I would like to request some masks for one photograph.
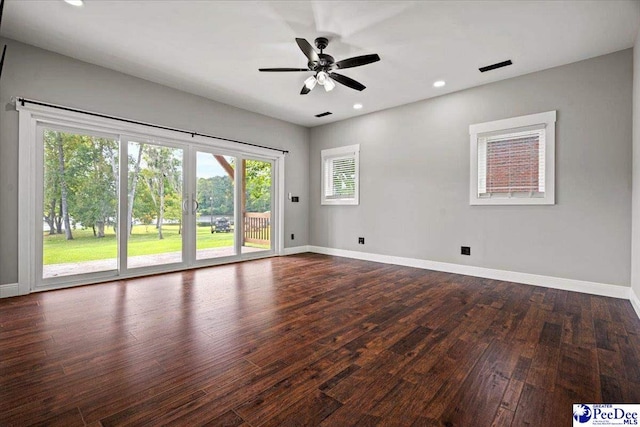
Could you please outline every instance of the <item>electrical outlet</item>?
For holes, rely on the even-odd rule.
[[[461,246],[461,253],[462,255],[466,255],[470,256],[471,252],[471,250],[469,246]]]
[[[291,233],[291,240],[294,240],[294,233]]]
[[[359,237],[358,239],[358,243],[361,244],[363,244],[364,246],[365,242],[365,238],[363,237]]]

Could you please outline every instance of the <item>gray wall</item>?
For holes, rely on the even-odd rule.
[[[631,278],[631,284],[637,298],[640,299],[640,30],[635,40],[634,55],[633,82],[633,194],[632,201],[633,205],[632,210],[632,252],[631,263],[632,267]]]
[[[630,278],[632,148],[632,49],[463,91],[312,129],[310,152],[310,245],[470,265],[565,278],[629,286]],[[468,128],[470,124],[557,109],[556,140],[556,206],[469,206],[469,143]],[[320,206],[320,149],[360,143],[361,190],[359,206]],[[471,245],[471,257],[460,256],[460,245]],[[366,237],[366,245],[357,245],[357,236]]]
[[[9,45],[0,86],[0,201],[0,234],[2,241],[0,248],[0,284],[17,283],[18,165],[18,113],[8,106],[11,96],[20,96],[175,127],[188,129],[220,136],[289,150],[285,163],[285,191],[300,196],[300,203],[285,202],[285,246],[307,245],[308,241],[309,198],[308,193],[308,171],[309,129],[253,113],[80,61],[10,40],[1,40]],[[292,242],[288,237],[294,232],[296,240]]]

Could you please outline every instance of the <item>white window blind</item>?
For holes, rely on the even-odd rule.
[[[338,198],[353,198],[355,195],[355,181],[356,177],[355,168],[355,159],[352,157],[339,158],[327,159],[327,164],[325,168],[325,197],[334,199]]]
[[[501,195],[519,193],[525,196],[538,197],[545,191],[545,128],[478,137],[478,197],[490,197],[497,194]]]
[[[358,204],[359,166],[358,162],[359,158],[359,145],[341,147],[322,151],[322,204]]]

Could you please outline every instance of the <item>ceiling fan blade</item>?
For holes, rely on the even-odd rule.
[[[7,49],[7,45],[4,45],[3,52],[2,50],[2,55],[0,61],[0,76],[1,78],[3,66],[5,58],[6,51]]]
[[[331,72],[333,73],[329,73],[329,76],[336,81],[346,86],[356,90],[361,91],[365,89],[367,87],[360,83],[346,76]]]
[[[366,65],[380,60],[380,57],[376,54],[369,54],[371,55],[366,55],[354,57],[342,60],[335,63],[336,67],[340,69],[350,68],[355,67]]]
[[[310,89],[305,85],[307,84],[303,85],[302,89],[300,93],[300,95],[305,95],[307,94],[312,90]]]
[[[311,71],[307,68],[260,68],[259,71],[264,72],[296,72]]]
[[[320,58],[313,48],[306,39],[300,38],[296,38],[296,42],[309,61],[316,63],[320,62]]]

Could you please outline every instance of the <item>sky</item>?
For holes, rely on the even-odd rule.
[[[201,152],[197,152],[197,164],[196,166],[197,178],[210,178],[214,176],[224,176],[227,174],[211,153]],[[130,143],[128,149],[128,155],[132,158],[137,158],[139,146],[139,143]],[[230,164],[233,158],[233,157],[228,156],[224,156]]]
[[[197,152],[197,165],[196,170],[198,178],[209,178],[215,176],[224,176],[227,174],[211,153]],[[224,156],[229,163],[231,163],[232,157],[228,156]]]

